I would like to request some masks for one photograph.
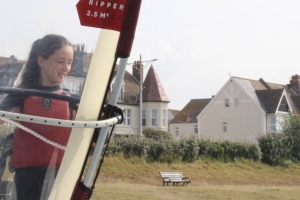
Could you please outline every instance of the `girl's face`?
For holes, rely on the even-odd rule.
[[[50,55],[48,59],[44,59],[42,56],[38,56],[38,61],[40,68],[40,74],[39,83],[44,86],[55,86],[63,82],[63,81],[65,77],[69,73],[73,59],[73,54],[74,54],[73,50],[71,46],[63,46],[62,48],[55,51],[54,54]]]

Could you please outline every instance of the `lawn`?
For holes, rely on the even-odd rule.
[[[142,159],[137,158],[125,159],[122,157],[109,157],[105,159],[92,199],[126,199],[135,200],[139,199],[154,200],[160,199],[164,200],[173,199],[202,199],[206,200],[229,199],[235,200],[246,199],[281,199],[300,199],[300,165],[292,165],[288,167],[274,167],[263,164],[259,162],[241,161],[237,161],[233,163],[228,163],[206,160],[200,160],[194,163],[177,163],[168,165],[163,163],[147,163]],[[184,176],[190,176],[193,182],[187,186],[162,186],[162,181],[158,171],[178,171],[182,172]]]

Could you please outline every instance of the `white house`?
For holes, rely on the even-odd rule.
[[[145,79],[143,83],[142,106],[142,129],[149,128],[157,129],[161,130],[168,131],[168,105],[169,101],[164,90],[156,72],[152,65],[149,69]],[[141,120],[140,116],[139,101],[140,84],[139,65],[137,64],[132,67],[132,74],[126,71],[123,82],[123,86],[118,103],[118,106],[124,109],[125,118],[124,123],[115,127],[114,134],[120,135],[127,134],[139,134],[139,124]]]
[[[230,77],[230,78],[204,109],[197,117],[198,121],[198,132],[199,138],[202,138],[218,140],[226,139],[227,140],[250,140],[255,141],[257,137],[266,134],[266,132],[272,132],[280,130],[282,122],[285,116],[289,114],[289,111],[293,111],[294,105],[292,101],[293,92],[289,89],[287,85],[283,85],[266,82],[262,79],[257,80],[259,81],[236,77]]]

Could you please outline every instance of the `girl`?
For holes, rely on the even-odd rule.
[[[17,200],[33,200],[48,199],[48,196],[51,191],[58,169],[61,163],[64,151],[44,142],[28,133],[16,127],[12,144],[12,153],[10,161],[10,165],[15,171],[14,180],[16,188],[16,196]],[[32,89],[61,94],[64,92],[59,86],[70,71],[74,53],[71,43],[65,38],[59,35],[49,34],[40,39],[36,40],[33,44],[24,70],[19,88]],[[0,106],[0,110],[18,112],[31,115],[55,118],[60,119],[70,119],[72,114],[72,109],[75,106],[70,106],[68,102],[52,99],[33,96],[15,95],[8,95],[3,101]],[[66,145],[70,134],[70,129],[52,126],[21,122],[21,124],[38,133],[49,140],[64,146]]]

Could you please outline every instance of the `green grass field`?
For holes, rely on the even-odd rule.
[[[281,200],[283,199],[296,200],[300,199],[300,165],[292,165],[289,167],[272,167],[259,162],[239,161],[232,163],[225,163],[205,160],[187,164],[178,163],[169,165],[168,164],[156,163],[148,164],[142,159],[137,158],[131,159],[125,159],[121,157],[109,157],[105,159],[92,199],[121,199],[136,200],[140,199],[153,200],[186,199],[191,200],[202,199],[206,200],[229,199],[235,200],[246,199],[276,199]],[[184,176],[190,176],[193,182],[187,186],[162,186],[162,182],[159,171],[178,171],[182,172]]]

